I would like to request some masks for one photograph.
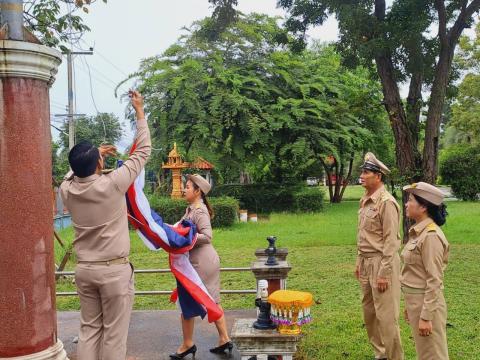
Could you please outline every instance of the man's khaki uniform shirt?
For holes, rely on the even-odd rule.
[[[148,126],[145,119],[137,119],[136,149],[124,163],[121,167],[107,174],[96,174],[83,178],[79,178],[69,173],[60,188],[63,201],[70,213],[75,233],[74,246],[78,261],[104,261],[127,257],[130,251],[130,243],[125,194],[130,186],[143,169],[149,157],[151,150],[151,140]]]
[[[400,247],[401,243],[399,231],[400,215],[400,208],[394,197],[383,186],[370,196],[364,195],[360,201],[357,244],[359,255],[365,254],[368,256],[376,253],[382,257],[377,277],[386,278],[391,275],[393,257]]]

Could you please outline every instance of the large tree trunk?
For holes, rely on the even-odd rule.
[[[415,166],[415,161],[414,148],[411,133],[407,123],[406,115],[404,109],[397,84],[395,80],[393,66],[389,57],[385,55],[381,55],[376,57],[377,70],[381,81],[384,98],[384,104],[388,114],[395,140],[396,156],[396,162],[401,175],[410,176],[414,172]]]
[[[439,62],[435,72],[435,78],[432,87],[427,116],[425,134],[425,141],[423,153],[423,163],[422,167],[423,173],[423,180],[430,183],[435,184],[438,170],[438,157],[439,131],[445,100],[446,88],[447,88],[453,53],[450,49],[442,49]],[[452,52],[451,57],[448,53]]]
[[[420,127],[420,119],[423,103],[422,99],[423,71],[419,70],[412,74],[410,81],[409,92],[407,97],[406,110],[407,125],[410,130],[411,137],[416,169],[420,168],[422,164],[421,157],[418,146]]]
[[[480,0],[473,0],[467,7],[467,1],[464,2],[462,9],[451,29],[447,31],[448,18],[444,0],[435,0],[435,7],[438,13],[438,34],[440,41],[440,51],[431,92],[429,106],[426,123],[425,138],[422,169],[423,171],[423,180],[431,183],[435,183],[438,171],[438,154],[439,132],[445,99],[455,48],[463,31],[470,21],[472,16],[480,7]]]

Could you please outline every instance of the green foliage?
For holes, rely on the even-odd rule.
[[[285,45],[291,40],[284,29],[278,25],[278,19],[259,14],[241,15],[222,32],[215,41],[207,41],[202,33],[212,19],[206,19],[193,24],[188,33],[161,55],[144,60],[135,76],[139,81],[139,90],[145,95],[147,110],[150,116],[154,140],[157,148],[170,149],[174,140],[178,143],[181,150],[187,158],[200,155],[214,162],[219,177],[225,181],[237,182],[240,173],[248,173],[253,181],[297,181],[309,175],[313,165],[320,167],[323,157],[334,155],[343,169],[353,154],[383,143],[388,127],[381,103],[381,93],[378,83],[371,80],[368,70],[361,68],[349,70],[342,66],[339,55],[330,47],[317,44],[310,49],[298,54],[291,53]],[[160,164],[168,153],[156,153],[152,164]]]
[[[65,52],[69,50],[63,44],[73,41],[78,41],[85,32],[90,31],[90,29],[84,22],[81,16],[77,14],[78,10],[88,14],[90,6],[97,0],[38,0],[36,1],[24,1],[24,18],[26,22],[25,26],[40,39],[43,44],[52,47],[58,47]],[[108,0],[102,0],[105,4]]]
[[[458,87],[458,94],[452,106],[452,120],[450,125],[457,129],[462,136],[464,142],[477,143],[480,135],[480,67],[479,63],[480,57],[480,24],[477,24],[475,30],[475,37],[471,38],[465,36],[460,39],[460,50],[456,57],[456,62],[461,69],[468,72],[467,73]]]
[[[76,118],[75,125],[75,144],[84,141],[88,141],[94,145],[99,146],[104,143],[111,144],[117,143],[121,138],[123,133],[123,129],[117,117],[113,114],[104,113],[100,113],[95,116]],[[69,168],[68,159],[69,146],[68,133],[68,124],[66,121],[62,128],[63,132],[60,135],[59,141],[52,144],[53,177],[59,182],[67,172]],[[112,158],[107,158],[106,168],[111,168],[115,166],[115,160]]]
[[[214,188],[212,192],[215,196],[227,196],[232,197],[238,200],[241,208],[258,213],[266,213],[286,211],[307,211],[305,212],[322,210],[323,204],[324,193],[320,188],[309,189],[297,184],[259,183],[253,184],[235,184],[221,185]],[[305,199],[305,203],[300,203]]]
[[[155,196],[149,196],[150,207],[158,213],[162,217],[165,222],[170,224],[174,224],[179,221],[184,214],[186,209],[188,205],[184,199],[173,199],[169,197]]]
[[[215,215],[212,221],[212,227],[228,227],[233,225],[238,219],[239,205],[238,201],[236,199],[229,197],[213,197],[208,199],[212,207]]]
[[[269,213],[279,211],[283,211],[291,209],[294,201],[293,196],[294,192],[300,187],[296,185],[286,185],[275,183],[257,183],[253,184],[248,184],[244,185],[240,184],[235,184],[221,185],[214,188],[212,192],[215,196],[231,196],[239,201],[240,208],[248,210],[251,212],[262,213]]]
[[[324,207],[324,203],[325,193],[318,187],[307,187],[309,188],[304,188],[299,191],[295,192],[293,198],[294,201],[293,206],[294,210],[298,212],[315,212],[322,211]]]
[[[478,194],[480,194],[480,146],[476,145],[457,145],[444,150],[441,155],[440,164],[440,174],[442,178],[442,182],[450,185],[455,196],[463,200],[478,200]]]
[[[383,101],[395,136],[396,154],[399,174],[411,180],[418,178],[433,182],[437,173],[438,135],[445,110],[445,98],[452,96],[452,85],[460,74],[452,63],[454,52],[463,31],[471,26],[480,8],[480,1],[383,0],[367,1],[323,0],[279,0],[278,5],[288,11],[287,26],[297,38],[297,44],[305,46],[307,30],[312,26],[322,25],[328,17],[335,17],[338,22],[340,34],[336,47],[342,55],[342,63],[350,67],[361,65],[371,70],[372,76],[379,78],[382,84],[384,97]],[[409,81],[407,100],[403,102],[399,89]],[[426,88],[430,90],[427,108],[423,95]],[[432,37],[432,28],[439,29]],[[422,110],[426,110],[426,118],[422,117]]]
[[[79,117],[75,121],[75,143],[78,143],[82,141],[88,141],[94,145],[99,146],[102,144],[116,144],[121,138],[123,133],[123,129],[117,116],[112,113],[100,113],[94,116]],[[62,128],[64,133],[60,133],[60,144],[64,150],[68,148],[68,124],[66,121]]]
[[[238,217],[238,211],[239,207],[238,203],[235,199],[227,197],[213,197],[208,199],[215,214],[214,218],[212,220],[212,227],[225,227],[232,226],[236,221]],[[169,197],[149,196],[150,207],[160,214],[166,223],[173,224],[179,221],[184,214],[188,205],[184,199],[173,199]]]
[[[68,157],[66,152],[60,150],[60,143],[52,141],[52,177],[59,185],[67,173],[69,169]]]

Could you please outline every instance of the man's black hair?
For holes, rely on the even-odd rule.
[[[69,160],[70,166],[74,172],[75,176],[82,178],[87,177],[95,173],[97,165],[98,160],[100,155],[98,149],[89,142],[87,141],[82,141],[76,145],[70,150],[68,158]]]

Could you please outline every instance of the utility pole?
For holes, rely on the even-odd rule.
[[[67,57],[68,77],[68,112],[69,134],[69,150],[75,145],[75,116],[78,114],[74,114],[74,108],[73,101],[74,97],[73,92],[73,55],[93,55],[93,50],[88,51],[77,51],[79,52],[70,51],[66,53]]]

